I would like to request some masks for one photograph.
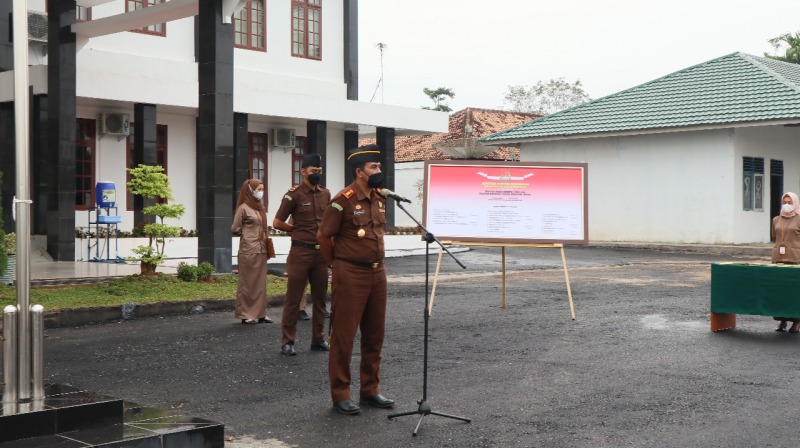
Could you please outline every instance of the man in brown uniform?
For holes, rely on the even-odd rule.
[[[320,154],[306,154],[303,159],[301,171],[304,178],[302,183],[291,188],[284,197],[273,221],[273,227],[291,233],[292,246],[287,259],[288,283],[284,302],[282,322],[282,355],[296,356],[294,348],[299,308],[307,286],[310,281],[313,306],[312,333],[311,350],[329,351],[329,346],[324,337],[325,309],[328,280],[328,264],[322,254],[316,238],[320,222],[327,204],[330,200],[330,191],[319,185],[322,171]],[[285,223],[290,214],[294,225]]]
[[[385,199],[375,191],[384,182],[379,161],[380,149],[376,144],[348,151],[348,160],[355,173],[355,181],[333,198],[325,211],[317,237],[324,257],[333,267],[331,318],[331,351],[329,355],[329,372],[332,399],[336,410],[346,414],[356,414],[361,410],[351,399],[350,387],[351,381],[350,364],[355,336],[359,326],[361,331],[360,393],[361,403],[384,408],[392,407],[395,402],[380,395],[380,361],[384,336],[387,294],[387,282],[384,264]]]

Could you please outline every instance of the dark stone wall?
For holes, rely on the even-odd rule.
[[[352,168],[347,159],[348,151],[357,148],[359,144],[359,140],[358,131],[352,131],[346,130],[344,133],[344,155],[345,187],[346,187],[353,183],[355,177]]]
[[[198,50],[199,108],[198,124],[196,192],[197,198],[198,262],[209,261],[218,273],[231,272],[232,250],[230,227],[232,223],[233,212],[230,204],[234,179],[233,76],[233,24],[222,24],[222,0],[199,0]]]
[[[358,100],[358,0],[343,0],[344,16],[343,36],[344,38],[344,79],[347,86],[347,99],[352,100]]]
[[[327,153],[327,124],[325,121],[309,120],[307,123],[307,151],[309,154],[314,153],[321,155],[322,170],[323,169],[320,185],[327,186],[326,177]]]
[[[158,165],[157,150],[157,107],[152,104],[136,103],[134,106],[134,138],[133,161],[135,166],[142,165],[154,166]],[[156,218],[151,215],[146,215],[142,212],[143,208],[156,204],[156,198],[145,198],[139,195],[133,195],[134,221],[134,227],[145,221],[154,222]]]
[[[56,261],[74,261],[75,213],[75,174],[76,102],[76,35],[69,29],[76,19],[75,13],[76,7],[75,0],[50,0],[48,15],[48,139],[47,143],[49,158],[54,165],[52,184],[48,190],[47,250]]]
[[[378,127],[376,132],[377,140],[377,144],[381,150],[381,169],[384,174],[384,186],[389,189],[395,190],[395,128],[388,128]],[[395,226],[395,208],[393,200],[387,201],[386,212],[387,226]]]
[[[35,95],[31,104],[31,113],[32,117],[31,124],[31,151],[32,195],[33,205],[32,212],[33,234],[40,235],[47,235],[48,193],[51,187],[55,165],[48,158],[48,128],[47,124],[48,114],[48,95]]]
[[[10,0],[2,0],[0,3],[0,72],[11,70],[13,70],[13,44],[11,41],[11,15],[13,8],[13,2]]]
[[[0,170],[3,174],[0,189],[2,209],[2,218],[4,222],[3,230],[7,233],[14,232],[15,224],[12,218],[12,199],[16,192],[16,162],[14,102],[5,102],[0,104]]]
[[[249,179],[249,157],[248,152],[249,148],[248,129],[248,114],[240,113],[234,113],[234,178],[232,186],[232,210],[235,210],[241,188],[245,181]],[[265,186],[265,197],[269,198]]]

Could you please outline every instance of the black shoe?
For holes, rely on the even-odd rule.
[[[286,344],[282,346],[281,350],[281,354],[287,356],[294,356],[297,354],[293,347],[293,344]]]
[[[258,323],[273,323],[273,320],[269,318],[259,318],[258,321]]]
[[[796,333],[800,332],[800,329],[789,329],[788,332],[791,333]]]
[[[345,414],[350,415],[358,414],[360,412],[361,408],[356,405],[350,400],[342,400],[344,401],[335,402],[333,405],[334,409],[335,409],[341,413]]]
[[[249,321],[245,319],[242,319],[242,324],[249,325],[253,325],[258,323],[254,320],[251,320]]]
[[[326,318],[330,318],[330,313],[327,311],[326,310],[325,316]]]
[[[310,349],[313,351],[330,351],[330,347],[328,343],[325,341],[318,343],[312,343]]]
[[[301,310],[298,314],[298,319],[301,320],[306,320],[306,321],[311,319],[310,317],[305,310]]]
[[[366,398],[361,398],[360,400],[361,404],[367,404],[375,407],[382,408],[392,408],[396,401],[388,399],[379,394],[372,397]]]
[[[774,331],[778,332],[782,332],[786,331],[786,328],[784,327],[779,327]]]

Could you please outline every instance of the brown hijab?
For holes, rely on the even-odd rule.
[[[237,204],[237,209],[244,204],[259,213],[261,227],[263,231],[261,239],[266,240],[268,227],[267,226],[265,207],[261,200],[256,199],[254,195],[255,190],[264,183],[257,179],[249,179],[243,183]]]

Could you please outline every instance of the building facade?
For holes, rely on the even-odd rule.
[[[186,206],[187,214],[171,224],[199,231],[199,261],[211,261],[219,272],[230,271],[230,223],[239,188],[246,178],[259,178],[265,182],[269,220],[285,191],[301,180],[299,162],[304,152],[322,153],[325,166],[324,185],[336,192],[349,182],[344,152],[358,145],[358,127],[370,126],[392,161],[394,136],[446,131],[446,113],[358,102],[358,5],[356,0],[231,1],[222,0],[29,0],[29,10],[46,15],[48,27],[47,42],[30,41],[32,101],[32,183],[34,199],[34,233],[47,235],[48,252],[57,260],[74,260],[74,229],[88,226],[89,208],[95,205],[94,186],[99,180],[115,182],[122,230],[129,230],[148,218],[139,211],[148,203],[127,193],[125,168],[143,164],[163,166],[170,179],[176,202]],[[13,184],[13,140],[13,75],[8,44],[0,42],[0,93],[0,135],[4,177],[2,194],[4,214],[9,215]],[[130,136],[104,132],[103,114],[130,117]],[[394,182],[392,164],[387,164],[387,182]]]

